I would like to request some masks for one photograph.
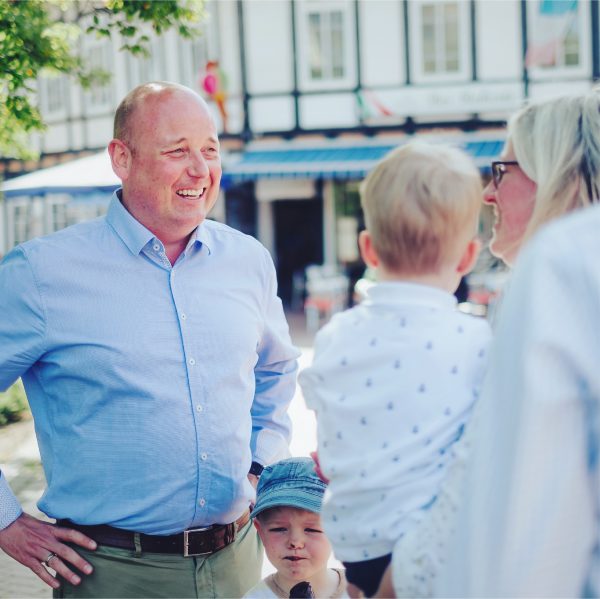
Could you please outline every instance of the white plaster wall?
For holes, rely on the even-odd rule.
[[[284,96],[259,98],[252,99],[249,104],[250,119],[250,123],[253,130],[258,132],[267,131],[282,131],[293,129],[295,123],[293,98],[288,95]]]
[[[477,61],[478,79],[485,80],[519,79],[522,75],[522,46],[521,33],[520,4],[519,0],[478,0],[476,6],[477,19],[476,24]]]
[[[574,94],[585,93],[591,89],[592,83],[588,80],[581,80],[566,81],[543,82],[531,82],[529,88],[529,97],[533,100],[538,100],[551,98],[567,94]]]
[[[87,122],[87,143],[89,148],[105,147],[112,137],[113,121],[113,115],[90,118]]]
[[[404,23],[402,6],[401,2],[392,2],[388,0],[360,0],[359,5],[361,61],[361,77],[364,86],[391,85],[400,85],[405,81],[404,54]]]
[[[291,4],[287,2],[279,2],[271,0],[256,0],[244,3],[245,33],[246,41],[245,48],[247,67],[248,89],[251,94],[267,92],[290,92],[293,88],[293,64],[291,34]]]
[[[303,96],[300,100],[299,108],[300,116],[300,123],[301,127],[308,129],[336,127],[352,127],[358,125],[356,97],[351,93]]]
[[[44,135],[43,146],[43,152],[61,152],[69,149],[67,129],[67,125],[64,121],[63,123],[53,125],[49,125]]]

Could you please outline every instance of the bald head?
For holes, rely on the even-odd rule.
[[[133,129],[134,125],[134,117],[137,110],[147,102],[151,100],[158,100],[171,94],[180,93],[195,97],[198,101],[206,106],[208,115],[210,112],[203,98],[190,88],[173,82],[164,82],[151,82],[140,85],[133,89],[123,98],[116,111],[114,119],[114,124],[113,137],[120,140],[128,146],[133,153],[135,149]]]

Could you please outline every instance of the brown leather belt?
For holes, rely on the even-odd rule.
[[[125,530],[106,525],[80,525],[67,520],[58,520],[57,525],[78,530],[97,542],[98,544],[136,551],[139,547],[142,552],[180,554],[186,557],[203,556],[209,555],[221,550],[233,542],[237,534],[248,522],[251,516],[248,509],[239,519],[232,523],[224,525],[219,524],[206,527],[186,530],[181,533],[166,536],[152,535]]]

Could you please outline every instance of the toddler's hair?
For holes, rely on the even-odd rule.
[[[383,265],[393,272],[404,274],[427,274],[437,272],[449,260],[455,257],[457,249],[475,235],[482,198],[482,186],[480,174],[471,160],[464,152],[448,146],[411,142],[392,151],[371,171],[360,186],[361,200],[367,228],[370,232],[374,247]]]

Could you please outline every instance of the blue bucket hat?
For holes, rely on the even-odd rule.
[[[275,507],[292,507],[313,512],[320,513],[323,496],[327,485],[316,475],[313,459],[304,457],[296,457],[279,461],[265,468],[260,477],[257,488],[257,500],[251,514],[253,518],[265,510]]]

